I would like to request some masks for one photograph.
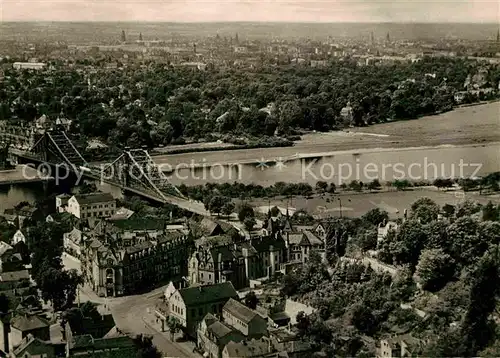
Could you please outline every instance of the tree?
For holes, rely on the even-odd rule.
[[[250,308],[251,309],[255,310],[258,304],[258,298],[255,293],[254,291],[250,291],[245,297],[244,301],[246,306]]]
[[[417,265],[421,250],[425,247],[428,238],[428,234],[423,225],[417,221],[412,220],[408,220],[401,225],[397,233],[391,230],[381,244],[379,250],[380,259],[385,262],[392,264],[410,264],[413,268]]]
[[[379,190],[381,187],[381,185],[378,179],[375,179],[368,183],[367,187],[370,191],[375,190]]]
[[[481,205],[470,200],[465,200],[457,205],[456,210],[456,216],[457,218],[470,216],[481,211]]]
[[[230,199],[226,197],[216,195],[211,198],[208,206],[210,212],[220,214],[225,204],[230,201]]]
[[[230,200],[228,200],[224,205],[221,210],[222,214],[227,216],[228,217],[234,212],[235,208],[235,203]]]
[[[479,222],[468,216],[458,218],[458,219],[448,226],[446,233],[450,248],[449,253],[455,260],[457,264],[468,265],[472,263],[486,251],[490,243],[488,239],[479,234]]]
[[[437,220],[438,216],[440,210],[438,205],[429,198],[424,197],[419,199],[413,203],[411,207],[412,213],[412,217],[420,221],[421,223],[426,224],[430,223],[432,221]]]
[[[376,230],[362,230],[357,234],[356,238],[356,242],[359,248],[364,252],[375,249],[377,245],[378,234]]]
[[[416,268],[416,273],[423,288],[430,291],[434,292],[442,288],[451,278],[454,272],[454,268],[453,259],[441,249],[428,249],[422,251],[419,262]]]
[[[244,222],[245,218],[249,217],[254,218],[255,216],[254,210],[252,206],[251,207],[247,202],[240,204],[240,206],[238,208],[238,218],[240,222]]]
[[[93,183],[83,183],[79,188],[79,193],[82,194],[89,194],[94,193],[98,191],[97,186]]]
[[[499,217],[500,211],[498,207],[494,207],[496,206],[490,201],[483,207],[482,211],[483,215],[483,220],[486,221],[498,221]]]
[[[354,180],[349,184],[349,188],[354,191],[362,191],[363,187],[363,183],[359,181],[355,180]]]
[[[455,211],[455,207],[454,206],[449,204],[445,204],[442,208],[443,214],[446,218],[450,218],[454,215]]]
[[[309,317],[306,315],[304,311],[299,311],[296,316],[297,328],[299,330],[299,334],[300,336],[304,336],[306,332],[309,328],[311,324]]]
[[[249,231],[253,230],[254,226],[256,225],[256,221],[254,217],[246,217],[243,222],[244,225],[247,230]]]
[[[326,191],[328,187],[328,183],[327,183],[323,181],[318,181],[316,184],[316,191],[322,193]]]
[[[453,182],[451,179],[447,178],[446,179],[440,178],[438,178],[434,180],[433,184],[439,189],[444,188],[448,188],[453,186]]]
[[[73,333],[77,335],[85,334],[85,330],[84,319],[89,318],[96,323],[103,319],[97,309],[96,304],[90,302],[86,302],[79,307],[74,307],[66,310],[63,315],[63,323],[68,322],[70,325]]]
[[[158,350],[156,346],[154,346],[152,341],[152,337],[140,334],[135,337],[134,342],[137,349],[137,358],[162,358],[162,353]]]
[[[81,277],[75,269],[67,271],[51,267],[47,265],[44,272],[41,275],[37,284],[42,293],[42,297],[46,302],[50,300],[55,312],[64,310],[72,306],[75,300],[78,286],[79,285],[83,284],[83,278]]]
[[[3,293],[1,293],[0,296],[0,314],[7,314],[9,310],[9,307],[10,303],[9,298]]]
[[[363,220],[368,222],[373,225],[378,225],[389,219],[388,213],[385,211],[378,209],[380,208],[374,208],[376,209],[372,209],[363,215],[362,218]]]
[[[180,331],[181,327],[181,325],[179,321],[174,317],[170,316],[167,320],[166,323],[169,329],[172,341],[174,340],[174,336]]]
[[[396,180],[391,184],[398,190],[404,190],[411,186],[408,180]]]
[[[491,313],[495,310],[497,296],[499,292],[500,276],[499,246],[495,246],[483,255],[471,276],[472,282],[470,293],[470,304],[466,313],[462,327],[462,335],[465,339],[466,349],[465,355],[470,356],[476,356],[476,353],[484,348],[490,340],[494,333],[491,328],[490,317]]]

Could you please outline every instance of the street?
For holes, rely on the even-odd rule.
[[[91,301],[99,304],[98,309],[101,313],[112,313],[116,326],[126,333],[132,336],[140,334],[144,334],[152,336],[154,345],[164,354],[169,357],[194,357],[196,354],[192,352],[193,343],[189,342],[185,342],[179,343],[170,341],[170,332],[161,332],[160,326],[156,321],[154,314],[155,301],[163,294],[165,287],[161,287],[142,295],[106,298],[97,296],[87,285],[79,288],[77,300],[81,303]],[[78,259],[63,252],[62,260],[66,269],[75,269],[80,271],[80,263]]]
[[[158,349],[166,355],[170,357],[192,357],[194,354],[187,348],[185,343],[175,343],[171,341],[169,332],[161,332],[160,326],[156,323],[156,319],[154,315],[154,302],[155,298],[148,298],[152,293],[144,295],[127,297],[126,300],[119,302],[112,302],[110,306],[116,325],[125,332],[132,335],[143,334],[147,334],[153,336],[153,342]],[[148,307],[150,311],[148,314]]]

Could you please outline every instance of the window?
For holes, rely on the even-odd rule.
[[[199,308],[198,310],[198,314],[200,317],[203,316],[203,308]]]
[[[212,276],[211,278],[211,274],[207,275],[209,276],[209,280],[211,280]]]

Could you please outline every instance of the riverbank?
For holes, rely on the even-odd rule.
[[[294,154],[312,145],[324,147],[329,147],[329,151],[353,150],[360,148],[395,148],[444,145],[457,145],[483,143],[500,140],[500,123],[498,119],[500,115],[500,101],[486,102],[460,106],[451,111],[440,114],[426,116],[411,120],[403,120],[378,124],[366,127],[358,127],[342,131],[321,132],[307,133],[302,135],[300,140],[295,141],[290,152]],[[265,149],[259,147],[243,146],[221,143],[195,143],[191,144],[172,146],[156,149],[152,152],[155,156],[185,154],[238,151],[252,149]]]
[[[316,153],[334,153],[352,151],[374,151],[402,149],[414,150],[418,148],[437,148],[441,146],[470,146],[487,145],[500,142],[500,102],[495,102],[482,105],[459,108],[453,111],[433,116],[429,116],[414,120],[393,122],[375,125],[370,127],[356,128],[346,131],[306,134],[292,147],[265,148],[212,151],[205,152],[162,155],[154,156],[155,160],[158,164],[167,163],[174,165],[181,163],[212,163],[249,161],[254,162],[263,158],[282,158],[300,155],[312,155]]]

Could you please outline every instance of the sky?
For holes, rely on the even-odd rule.
[[[335,0],[184,0],[0,0],[0,21],[137,21],[160,22],[216,22],[239,21],[280,22],[447,22],[500,23],[500,2],[496,0]]]

